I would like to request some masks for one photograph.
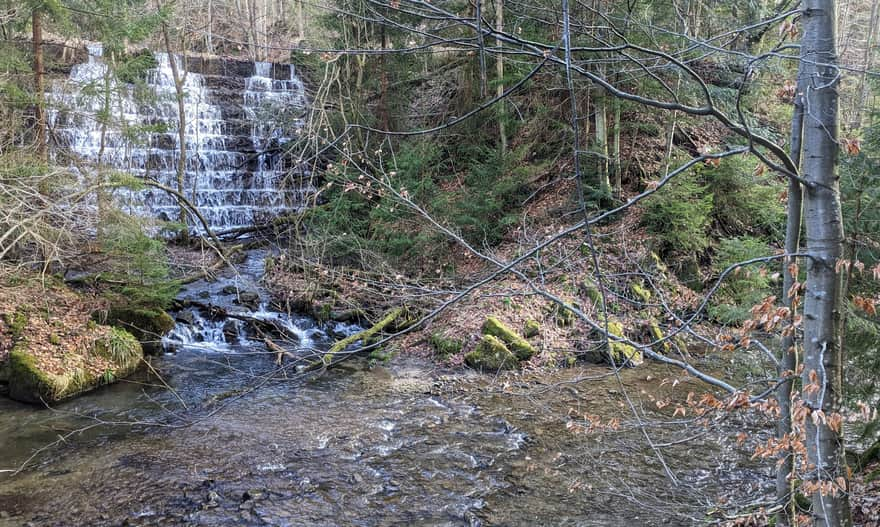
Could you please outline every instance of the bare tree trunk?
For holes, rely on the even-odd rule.
[[[789,448],[779,454],[780,461],[777,467],[777,505],[781,507],[777,515],[777,526],[795,525],[794,481],[791,477],[793,467],[793,454]],[[802,205],[803,197],[801,185],[796,179],[789,178],[788,193],[788,208],[785,243],[785,252],[791,254],[799,252],[802,220]],[[780,417],[777,427],[777,438],[781,439],[792,433],[792,418],[791,409],[792,381],[788,380],[780,384],[777,390],[777,397],[780,413]],[[792,123],[790,156],[792,160],[799,167],[801,162],[804,116],[804,103],[799,88],[795,100]],[[797,357],[795,332],[783,337],[778,370],[779,377],[795,375]],[[793,297],[788,294],[798,277],[792,274],[789,264],[796,260],[783,261],[782,269],[783,283],[781,298],[783,305],[790,309],[790,320],[794,321],[795,313]]]
[[[178,108],[178,138],[179,144],[177,168],[177,191],[181,197],[185,194],[185,178],[187,153],[186,138],[186,131],[187,121],[185,111],[185,97],[184,86],[186,72],[180,73],[175,57],[173,53],[167,26],[162,24],[163,36],[175,87],[175,96]],[[187,212],[183,203],[179,202],[179,221],[183,226],[187,225]],[[188,237],[188,231],[184,228],[183,237],[185,241]]]
[[[496,59],[496,72],[498,84],[496,90],[496,96],[501,97],[504,92],[504,86],[503,82],[504,72],[503,55],[502,51],[503,43],[500,39],[497,41],[498,51]],[[505,102],[503,99],[499,101],[498,121],[499,125],[499,133],[501,153],[505,154],[507,150],[507,143],[505,119],[506,119]],[[504,10],[503,0],[496,0],[495,11],[496,9],[496,30],[498,34],[502,34],[504,30],[504,20],[503,16]]]
[[[297,20],[298,36],[301,41],[305,41],[305,29],[304,6],[304,0],[297,0]]]
[[[594,153],[597,161],[595,166],[597,171],[599,189],[603,192],[610,192],[610,184],[608,172],[608,153],[607,100],[604,89],[599,88],[594,103],[595,124],[594,143]],[[604,68],[600,68],[599,74],[604,78]]]
[[[34,78],[36,102],[34,107],[35,123],[37,134],[37,154],[40,160],[46,162],[48,158],[47,137],[45,110],[44,61],[43,52],[42,21],[42,15],[40,9],[34,9],[32,16],[32,29],[34,60]]]
[[[806,244],[809,252],[804,309],[804,350],[803,399],[811,414],[805,420],[808,470],[804,485],[825,487],[812,492],[812,514],[814,527],[837,527],[851,525],[847,492],[843,439],[839,429],[829,425],[825,418],[840,410],[843,397],[843,348],[841,314],[842,273],[837,272],[836,266],[842,254],[843,233],[838,180],[836,169],[838,153],[838,76],[835,31],[835,0],[806,0],[803,4],[803,33],[799,82],[805,86],[805,116],[803,146],[803,172],[806,183],[804,198],[804,218],[806,226]]]
[[[213,15],[213,0],[208,0],[207,5],[207,18],[206,41],[206,48],[208,53],[213,54],[214,52],[212,37]]]
[[[878,21],[878,16],[880,16],[880,0],[873,0],[866,43],[863,62],[863,70],[860,74],[859,85],[857,93],[854,102],[855,107],[852,125],[853,129],[861,129],[862,117],[871,89],[867,80],[868,72],[872,70],[874,53],[873,49],[875,44]]]
[[[614,193],[619,197],[622,193],[622,178],[621,155],[621,100],[615,97],[612,102],[613,112],[612,134],[613,138],[611,158],[611,170],[614,180]]]
[[[387,97],[389,83],[388,76],[387,55],[382,52],[380,66],[380,79],[381,93],[378,107],[383,130],[390,130],[390,121]],[[380,29],[381,48],[384,52],[388,48],[388,44],[385,25],[382,25]]]
[[[487,76],[485,60],[485,48],[482,25],[482,0],[476,0],[474,10],[475,8],[475,16],[477,27],[478,55],[479,67],[480,93],[480,99],[485,99],[487,92]]]

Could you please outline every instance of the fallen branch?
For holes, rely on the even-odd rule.
[[[180,285],[185,285],[208,277],[221,270],[230,263],[229,259],[245,247],[242,245],[235,245],[225,251],[226,257],[219,260],[210,266],[196,273],[194,273],[179,280]]]

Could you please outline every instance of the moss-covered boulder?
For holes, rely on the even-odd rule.
[[[601,306],[602,302],[602,295],[598,286],[590,279],[585,279],[579,286],[580,293],[588,298],[595,306]]]
[[[664,339],[665,335],[661,328],[660,329],[659,322],[654,317],[648,321],[648,328],[650,336],[653,341],[658,341]],[[669,353],[671,350],[671,345],[667,339],[661,343],[663,353]]]
[[[535,354],[536,350],[527,340],[518,334],[495,317],[488,317],[482,327],[482,334],[495,337],[501,340],[510,351],[520,360],[527,360]]]
[[[495,371],[515,368],[517,364],[517,358],[498,337],[488,334],[484,334],[474,350],[465,355],[465,363],[473,368],[488,371]]]
[[[144,352],[150,354],[160,354],[163,350],[161,339],[173,329],[175,324],[174,319],[163,310],[134,307],[113,307],[105,311],[98,311],[93,314],[93,319],[100,324],[105,324],[120,327],[133,335],[141,344]]]
[[[527,320],[524,326],[523,331],[523,336],[526,338],[532,338],[538,336],[540,333],[540,323],[535,320]]]
[[[610,356],[616,366],[627,365],[633,366],[641,364],[643,361],[642,353],[636,347],[621,342],[609,339],[610,351]],[[624,337],[624,328],[622,322],[614,320],[608,322],[608,331],[611,336]]]
[[[51,404],[93,389],[129,375],[136,369],[143,356],[142,347],[136,338],[122,329],[96,326],[92,340],[86,344],[87,349],[68,352],[61,355],[47,355],[38,349],[32,349],[26,340],[19,341],[9,354],[7,367],[9,396],[18,401],[40,404]]]
[[[651,291],[642,286],[641,284],[634,282],[630,284],[630,290],[634,297],[642,303],[645,304],[649,303],[651,296]]]

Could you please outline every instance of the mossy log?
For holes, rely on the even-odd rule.
[[[495,317],[487,317],[482,329],[483,335],[490,335],[496,337],[502,341],[511,352],[513,352],[518,360],[527,360],[535,354],[536,350],[527,340],[518,334]]]
[[[392,325],[401,317],[406,315],[409,311],[404,307],[398,307],[387,312],[381,320],[369,328],[353,334],[336,342],[320,360],[313,361],[307,366],[299,371],[311,371],[323,368],[329,368],[350,356],[350,354],[343,353],[349,346],[359,341],[366,343],[372,340],[381,332],[387,328],[395,327]]]

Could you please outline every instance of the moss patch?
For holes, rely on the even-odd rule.
[[[633,346],[620,342],[609,340],[610,348],[610,356],[613,360],[617,366],[625,364],[634,365],[642,364],[643,360],[642,354],[638,349]],[[622,322],[618,321],[609,321],[608,326],[608,330],[610,334],[619,337],[624,337],[624,330]]]
[[[602,297],[601,292],[597,285],[591,279],[585,279],[580,285],[580,292],[588,298],[594,305],[599,306],[602,304]]]
[[[495,371],[514,368],[517,363],[516,357],[499,338],[492,335],[486,334],[481,339],[474,350],[464,356],[465,363],[473,368],[482,370]]]
[[[526,360],[536,353],[535,348],[524,338],[518,334],[495,317],[488,317],[482,327],[482,334],[495,337],[501,340],[512,353],[520,360]]]
[[[442,359],[448,358],[461,352],[463,344],[460,340],[447,337],[439,333],[433,333],[429,338],[429,342],[436,355]]]
[[[637,299],[644,303],[648,303],[651,298],[651,292],[638,283],[631,283],[630,286],[630,290]]]
[[[114,307],[106,311],[100,311],[93,314],[93,318],[99,323],[120,327],[133,335],[142,345],[145,352],[154,354],[162,352],[161,338],[173,329],[175,323],[172,317],[163,311],[140,308]]]
[[[523,330],[523,336],[526,338],[530,338],[538,336],[540,333],[540,324],[535,320],[528,320],[525,324]]]

